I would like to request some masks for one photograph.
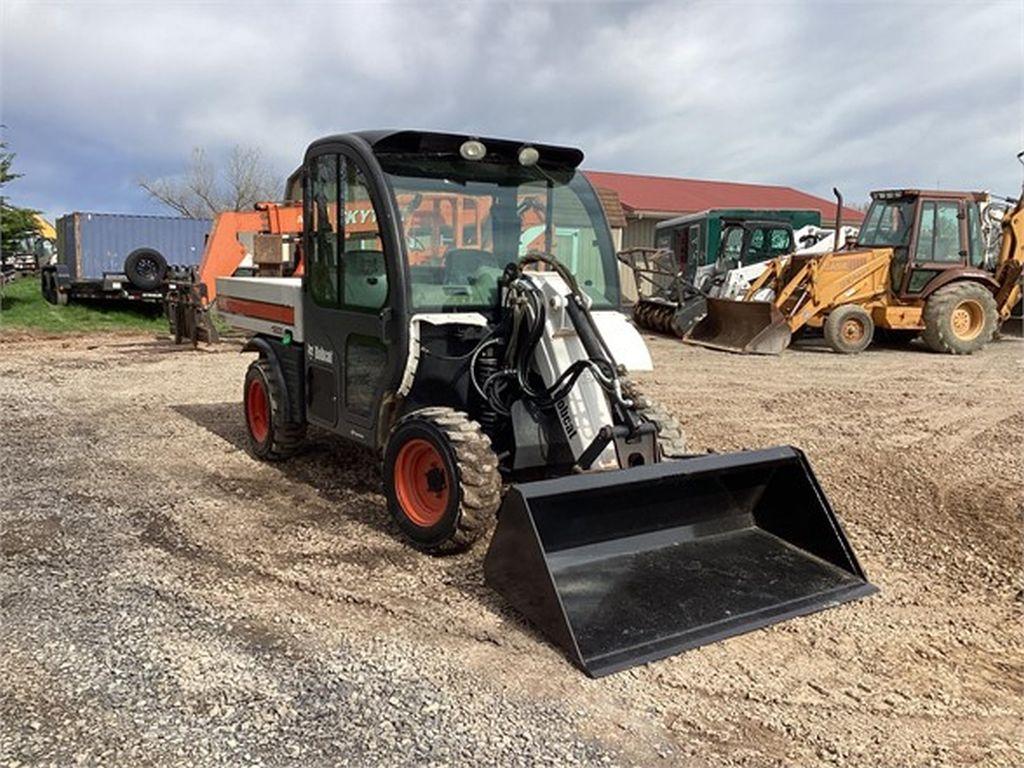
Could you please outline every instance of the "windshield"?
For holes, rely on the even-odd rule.
[[[871,246],[908,246],[914,209],[914,200],[909,198],[902,199],[874,200],[869,209],[857,239],[858,245]]]
[[[405,155],[387,155],[380,157],[396,200],[408,254],[412,308],[420,312],[495,308],[500,300],[498,282],[506,265],[531,252],[548,252],[568,267],[598,309],[617,306],[619,293],[616,263],[604,216],[593,190],[580,173],[494,163]]]

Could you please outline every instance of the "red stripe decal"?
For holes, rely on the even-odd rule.
[[[273,322],[278,322],[294,326],[294,307],[258,301],[227,297],[222,295],[217,300],[224,312],[242,315]]]

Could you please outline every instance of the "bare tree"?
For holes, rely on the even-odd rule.
[[[180,175],[140,180],[138,185],[152,197],[185,217],[194,218],[211,218],[221,211],[237,211],[249,209],[257,202],[276,200],[283,185],[257,148],[235,145],[221,170],[217,168],[203,148],[195,148],[184,172]]]

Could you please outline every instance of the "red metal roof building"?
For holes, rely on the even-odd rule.
[[[617,195],[627,221],[620,247],[652,246],[654,242],[654,227],[657,222],[682,215],[713,209],[774,209],[819,210],[825,226],[834,221],[835,202],[783,186],[713,181],[594,171],[585,171],[585,175],[598,190],[610,190]],[[843,219],[845,223],[858,224],[863,220],[863,212],[844,206]]]

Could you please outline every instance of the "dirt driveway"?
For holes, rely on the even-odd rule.
[[[648,389],[682,417],[694,447],[725,450],[792,442],[806,451],[880,595],[596,681],[587,679],[529,630],[481,582],[482,546],[466,556],[431,560],[397,542],[387,517],[372,457],[319,434],[301,456],[282,466],[259,464],[246,455],[239,399],[247,358],[230,347],[192,353],[151,337],[103,337],[0,343],[0,764],[435,764],[844,765],[848,766],[1024,765],[1024,615],[1021,502],[1024,498],[1024,342],[1007,339],[968,359],[880,348],[852,358],[805,347],[776,358],[744,358],[651,338],[658,372],[643,377]]]

